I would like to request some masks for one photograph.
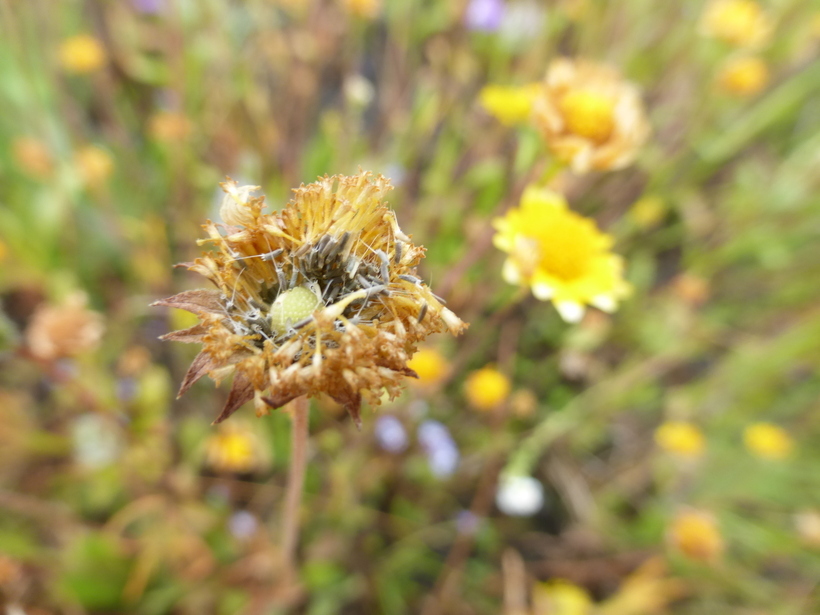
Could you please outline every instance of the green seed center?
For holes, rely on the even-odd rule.
[[[296,287],[279,295],[270,308],[271,329],[278,335],[285,335],[289,327],[312,315],[322,303],[315,293],[304,287]]]

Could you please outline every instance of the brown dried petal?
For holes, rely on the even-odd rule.
[[[220,314],[224,312],[224,307],[222,301],[222,295],[219,291],[213,290],[193,290],[191,291],[185,291],[171,297],[159,300],[150,305],[155,306],[164,306],[182,309],[195,314],[200,315],[207,313],[213,313]]]

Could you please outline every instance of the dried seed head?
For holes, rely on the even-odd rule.
[[[397,396],[406,376],[416,376],[407,365],[419,342],[434,332],[461,333],[466,327],[418,277],[417,268],[425,250],[400,231],[395,215],[383,201],[391,186],[386,178],[362,172],[358,175],[326,177],[295,190],[293,200],[282,211],[263,215],[264,197],[250,198],[251,187],[240,187],[230,180],[221,185],[227,194],[221,212],[226,225],[221,228],[209,221],[204,227],[210,236],[200,242],[216,248],[187,266],[210,280],[218,290],[188,291],[156,303],[197,313],[202,322],[187,330],[170,333],[164,339],[204,344],[184,380],[180,395],[205,374],[218,381],[233,374],[233,385],[226,405],[216,422],[222,421],[252,398],[259,415],[298,396],[326,393],[344,405],[357,422],[362,398],[377,405],[386,390],[390,398]]]

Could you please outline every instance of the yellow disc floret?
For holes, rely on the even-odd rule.
[[[561,100],[559,104],[568,132],[587,138],[598,143],[606,141],[612,133],[615,125],[614,100],[608,95],[590,90],[569,91]]]
[[[312,315],[315,310],[321,305],[321,301],[317,295],[306,287],[296,287],[281,294],[273,303],[270,310],[271,329],[279,335],[285,335],[289,328]]]

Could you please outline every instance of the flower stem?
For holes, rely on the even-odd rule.
[[[283,515],[282,532],[282,543],[283,562],[287,573],[295,573],[295,554],[299,537],[299,512],[305,477],[308,433],[309,404],[306,396],[300,396],[292,401],[290,405],[291,423],[291,457]]]

